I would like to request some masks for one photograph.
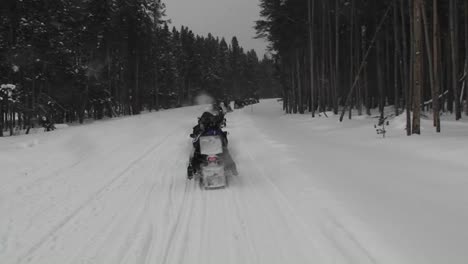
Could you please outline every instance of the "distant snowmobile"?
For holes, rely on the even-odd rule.
[[[44,129],[44,132],[47,132],[55,130],[56,128],[54,124],[48,117],[44,116],[41,116],[43,117],[40,120],[42,125]]]
[[[220,120],[214,115],[210,118],[207,117],[211,116],[205,112],[191,135],[193,139],[194,150],[189,160],[189,165],[187,169],[188,178],[191,179],[195,176],[199,179],[202,187],[206,189],[223,188],[227,186],[228,182],[227,175],[230,174],[237,175],[237,168],[227,148],[227,132],[222,131],[220,127]]]

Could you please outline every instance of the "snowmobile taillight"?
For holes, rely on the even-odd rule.
[[[210,156],[207,158],[208,162],[216,162],[217,161],[217,157],[215,156]]]

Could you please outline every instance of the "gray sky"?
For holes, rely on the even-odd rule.
[[[255,49],[259,57],[262,58],[266,48],[267,44],[263,39],[252,39],[256,36],[253,28],[255,21],[259,19],[259,11],[258,0],[165,0],[167,18],[172,20],[172,25],[178,28],[182,25],[187,26],[196,34],[205,36],[209,33],[216,37],[224,37],[229,44],[233,36],[237,36],[240,44],[245,50]]]

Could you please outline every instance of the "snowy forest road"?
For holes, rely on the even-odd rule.
[[[350,123],[344,130],[350,138],[343,138],[345,132],[333,130],[337,125],[327,119],[315,121],[282,115],[280,104],[273,100],[266,100],[260,104],[228,114],[229,145],[240,175],[230,178],[229,188],[217,190],[201,190],[197,183],[186,179],[186,168],[191,145],[188,135],[204,107],[198,106],[144,114],[139,116],[99,122],[48,133],[1,139],[0,144],[0,165],[4,173],[0,176],[0,263],[95,264],[118,263],[201,263],[302,263],[462,263],[468,256],[464,248],[468,241],[468,232],[461,229],[468,220],[466,209],[466,182],[462,177],[450,176],[450,184],[440,179],[447,163],[413,155],[385,145],[375,139],[361,140],[370,134],[361,135],[363,120]],[[451,175],[457,175],[467,168],[459,164],[451,164]],[[423,176],[413,172],[423,165],[430,169]],[[434,195],[435,188],[445,192],[446,196]],[[401,166],[391,166],[389,159]]]

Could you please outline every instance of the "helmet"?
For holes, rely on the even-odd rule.
[[[214,114],[210,112],[204,112],[200,118],[199,120],[199,124],[203,126],[203,127],[207,129],[210,128],[215,128],[219,127],[219,116]]]

